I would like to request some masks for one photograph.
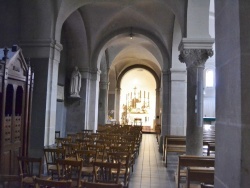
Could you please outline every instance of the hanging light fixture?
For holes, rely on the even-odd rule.
[[[134,35],[133,36],[132,30],[132,26],[130,30],[130,35],[129,35],[131,40],[132,40]]]

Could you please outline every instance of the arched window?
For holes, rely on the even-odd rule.
[[[205,77],[206,75],[205,82],[206,87],[214,87],[214,71],[211,69],[207,69],[206,72]]]

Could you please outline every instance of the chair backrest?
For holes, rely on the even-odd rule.
[[[44,156],[47,168],[47,172],[49,172],[49,166],[52,165],[56,165],[57,163],[57,159],[64,159],[65,157],[65,149],[61,148],[46,148],[42,151],[44,151]]]
[[[3,188],[21,187],[22,187],[21,181],[22,177],[18,175],[0,175],[0,186],[1,184]]]
[[[40,178],[35,177],[35,179],[34,177],[35,188],[39,188],[43,187],[46,188],[48,187],[53,188],[51,187],[56,188],[71,188],[72,182],[71,180],[63,181],[51,180],[47,180]]]
[[[57,161],[57,165],[58,179],[61,180],[71,180],[73,185],[79,187],[80,187],[82,165],[83,164],[82,160],[72,160],[62,159],[58,159]]]
[[[82,188],[121,188],[124,186],[121,184],[115,184],[103,183],[87,182],[82,181]]]
[[[75,151],[76,152],[78,150],[80,150],[80,144],[78,143],[62,143],[62,148],[65,149],[65,153],[66,157],[76,157]]]
[[[87,150],[91,150],[89,151],[93,150],[96,151],[96,158],[97,158],[103,161],[104,157],[106,150],[105,152],[106,148],[105,145],[103,145],[89,144],[91,145],[87,145]]]
[[[119,182],[119,178],[121,166],[121,164],[120,162],[116,163],[102,162],[93,162],[94,181],[95,182],[105,183],[109,183],[118,184]],[[115,171],[115,175],[114,173]]]
[[[55,131],[55,138],[59,138],[60,136],[60,131]]]
[[[71,143],[71,138],[69,137],[64,138],[60,137],[61,138],[57,138],[55,139],[57,147],[60,148],[61,148],[63,143]]]
[[[108,155],[108,162],[115,163],[121,162],[121,169],[120,176],[122,177],[124,185],[126,186],[128,184],[130,175],[130,168],[132,160],[131,162],[130,158],[131,154],[128,152],[109,152]],[[114,174],[114,171],[113,172]]]
[[[97,156],[97,152],[94,150],[78,150],[80,151],[76,151],[77,160],[81,160],[83,161],[83,165],[84,167],[91,166],[92,166],[92,162],[95,161],[96,161]]]
[[[25,157],[17,157],[18,159],[20,174],[24,177],[32,177],[34,176],[39,177],[41,176],[42,164],[42,158]]]

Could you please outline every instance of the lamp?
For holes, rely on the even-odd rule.
[[[132,26],[130,30],[130,35],[129,35],[131,40],[132,40],[134,35],[133,36],[132,30]]]

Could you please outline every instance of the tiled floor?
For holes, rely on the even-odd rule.
[[[168,156],[168,168],[166,168],[164,163],[162,160],[162,155],[158,151],[158,144],[156,139],[155,134],[143,134],[142,141],[140,148],[140,153],[136,160],[136,164],[134,166],[134,170],[132,174],[130,179],[129,188],[174,188],[176,187],[174,178],[174,174],[177,166],[177,156]]]

